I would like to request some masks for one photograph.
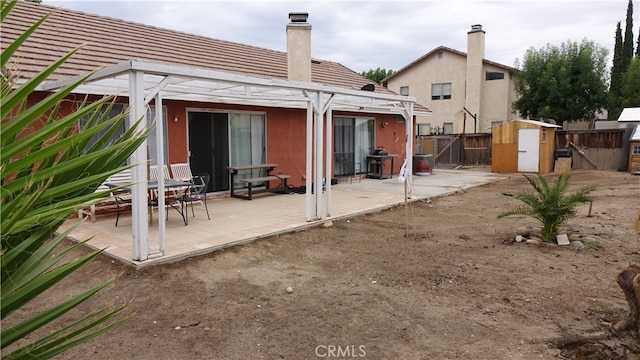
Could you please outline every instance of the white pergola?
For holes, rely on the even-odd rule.
[[[331,179],[333,170],[331,160],[323,167],[323,155],[332,160],[332,115],[335,110],[342,111],[398,115],[404,117],[406,126],[406,169],[407,181],[411,181],[413,144],[414,115],[431,115],[427,112],[416,114],[413,107],[416,98],[400,95],[384,94],[357,89],[347,89],[313,83],[247,76],[231,73],[137,60],[131,60],[103,68],[95,72],[73,92],[85,94],[128,96],[131,109],[130,126],[135,126],[137,119],[146,117],[146,106],[155,98],[156,114],[162,114],[163,99],[228,104],[238,104],[268,107],[306,109],[306,221],[320,220],[331,216],[331,181],[326,182],[326,202],[323,215],[322,191],[311,192],[312,183],[322,184],[322,178]],[[152,256],[163,255],[165,250],[165,213],[159,210],[159,248],[157,253],[149,251],[149,232],[147,206],[147,155],[145,142],[131,155],[133,185],[132,190],[132,211],[133,261],[143,261]],[[80,76],[44,83],[38,90],[53,91],[77,80]],[[156,121],[157,144],[163,144],[163,121]],[[157,146],[157,163],[165,163],[164,146]],[[142,132],[147,126],[147,122],[145,118],[137,125]],[[159,176],[159,192],[164,192],[164,178]],[[163,197],[159,197],[159,207],[164,208]],[[324,139],[324,129],[328,137]]]

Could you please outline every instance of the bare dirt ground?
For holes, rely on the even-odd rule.
[[[81,307],[74,316],[105,304],[129,301],[130,318],[117,328],[62,355],[62,359],[307,359],[330,358],[402,359],[552,359],[575,358],[580,346],[597,346],[598,358],[640,359],[640,335],[627,333],[596,342],[559,346],[559,340],[607,333],[611,325],[627,317],[630,309],[614,278],[630,263],[640,263],[640,237],[634,228],[640,206],[640,177],[618,172],[573,172],[571,190],[589,184],[598,184],[589,218],[589,204],[580,205],[578,213],[563,229],[582,236],[586,247],[580,250],[549,244],[513,243],[515,228],[539,225],[534,219],[524,217],[496,218],[499,213],[520,203],[501,194],[531,188],[520,174],[457,194],[412,204],[409,208],[409,236],[405,236],[405,209],[401,207],[375,214],[334,222],[333,227],[313,229],[267,239],[172,265],[136,271],[103,258],[84,267],[62,286],[50,292],[44,302],[62,299],[114,274],[120,275],[117,281]],[[294,293],[285,292],[290,285]]]

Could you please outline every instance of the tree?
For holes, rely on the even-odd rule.
[[[623,64],[624,68],[623,73],[625,72],[633,56],[633,5],[632,0],[629,0],[628,5],[626,16],[626,20],[625,33],[623,43],[623,52],[622,50],[623,58]]]
[[[640,56],[636,56],[631,61],[622,81],[622,90],[621,94],[622,104],[623,107],[640,107]]]
[[[638,38],[636,44],[636,52],[635,56],[638,57],[640,57],[640,26],[638,29]]]
[[[625,102],[625,100],[622,94],[623,80],[632,60],[634,56],[633,41],[633,2],[629,0],[626,15],[626,22],[624,38],[622,38],[620,21],[617,23],[616,36],[616,40],[614,50],[613,65],[611,69],[611,81],[609,91],[608,120],[615,120],[619,117]],[[640,46],[640,35],[639,33],[638,46]]]
[[[608,117],[609,120],[616,120],[622,110],[621,101],[621,88],[623,72],[624,68],[623,63],[623,44],[621,27],[621,23],[618,21],[616,29],[615,44],[614,48],[613,63],[611,70],[611,78],[609,90]]]
[[[534,218],[538,220],[543,224],[542,231],[545,242],[551,242],[555,237],[560,227],[569,219],[576,216],[576,207],[580,204],[590,200],[587,194],[596,189],[595,185],[587,186],[569,194],[566,193],[570,182],[570,175],[565,174],[561,174],[558,178],[550,184],[540,175],[537,176],[537,182],[534,177],[523,175],[535,191],[527,191],[515,193],[506,193],[503,195],[512,197],[525,203],[526,205],[499,214],[498,218],[514,215],[526,215]]]
[[[375,70],[371,69],[367,71],[362,71],[361,75],[377,83],[379,83],[384,79],[389,76],[391,76],[394,72],[394,71],[390,69],[388,70],[384,68],[377,67]]]
[[[115,306],[109,305],[77,320],[69,321],[62,327],[52,323],[114,281],[109,279],[38,314],[29,314],[29,302],[39,296],[46,295],[46,291],[102,252],[96,251],[70,260],[76,250],[84,244],[78,243],[59,251],[58,246],[72,229],[55,237],[55,232],[74,212],[100,200],[106,194],[95,190],[108,176],[122,170],[121,166],[135,149],[140,146],[148,134],[136,132],[134,127],[111,143],[110,137],[125,120],[126,114],[109,119],[100,110],[111,105],[113,98],[105,97],[90,104],[81,104],[72,114],[64,115],[58,113],[62,101],[90,75],[80,77],[70,84],[34,103],[28,103],[27,99],[53,73],[79,49],[74,50],[51,64],[34,77],[18,84],[7,63],[19,48],[47,17],[27,29],[16,41],[5,48],[0,57],[0,109],[2,129],[0,136],[0,205],[0,227],[2,231],[0,239],[0,314],[2,321],[0,343],[3,359],[47,359],[111,329],[127,317],[120,316],[127,304]],[[1,0],[1,20],[4,21],[16,2]],[[79,119],[89,118],[87,126],[78,129]]]
[[[570,41],[564,43],[559,47],[548,44],[546,48],[538,50],[531,48],[526,52],[521,66],[517,64],[518,70],[514,79],[515,90],[520,97],[514,103],[513,107],[522,117],[538,119],[553,119],[559,126],[566,122],[595,119],[595,113],[607,105],[606,81],[607,83],[606,62],[608,51],[591,41],[585,39],[580,44]]]

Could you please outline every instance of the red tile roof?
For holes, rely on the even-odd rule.
[[[19,75],[28,78],[75,47],[84,44],[81,49],[52,76],[52,80],[87,72],[106,66],[134,59],[236,73],[252,76],[287,79],[287,54],[284,52],[170,30],[123,20],[29,2],[20,1],[2,24],[1,43],[3,48],[46,14],[51,13],[49,17],[17,52],[14,59],[19,65]],[[368,79],[338,63],[319,59],[312,59],[312,81],[321,84],[352,89],[372,82]],[[376,84],[376,92],[394,94],[389,90]],[[283,30],[283,43],[287,36]]]

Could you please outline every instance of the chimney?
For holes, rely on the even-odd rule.
[[[298,81],[311,82],[311,26],[307,21],[309,13],[293,12],[289,14],[290,23],[287,26],[286,30],[287,34],[287,56],[288,80]]]
[[[466,77],[466,94],[465,107],[479,119],[481,110],[481,102],[482,86],[484,82],[484,72],[483,63],[485,52],[485,32],[482,28],[482,25],[477,24],[471,26],[471,30],[468,33]]]

